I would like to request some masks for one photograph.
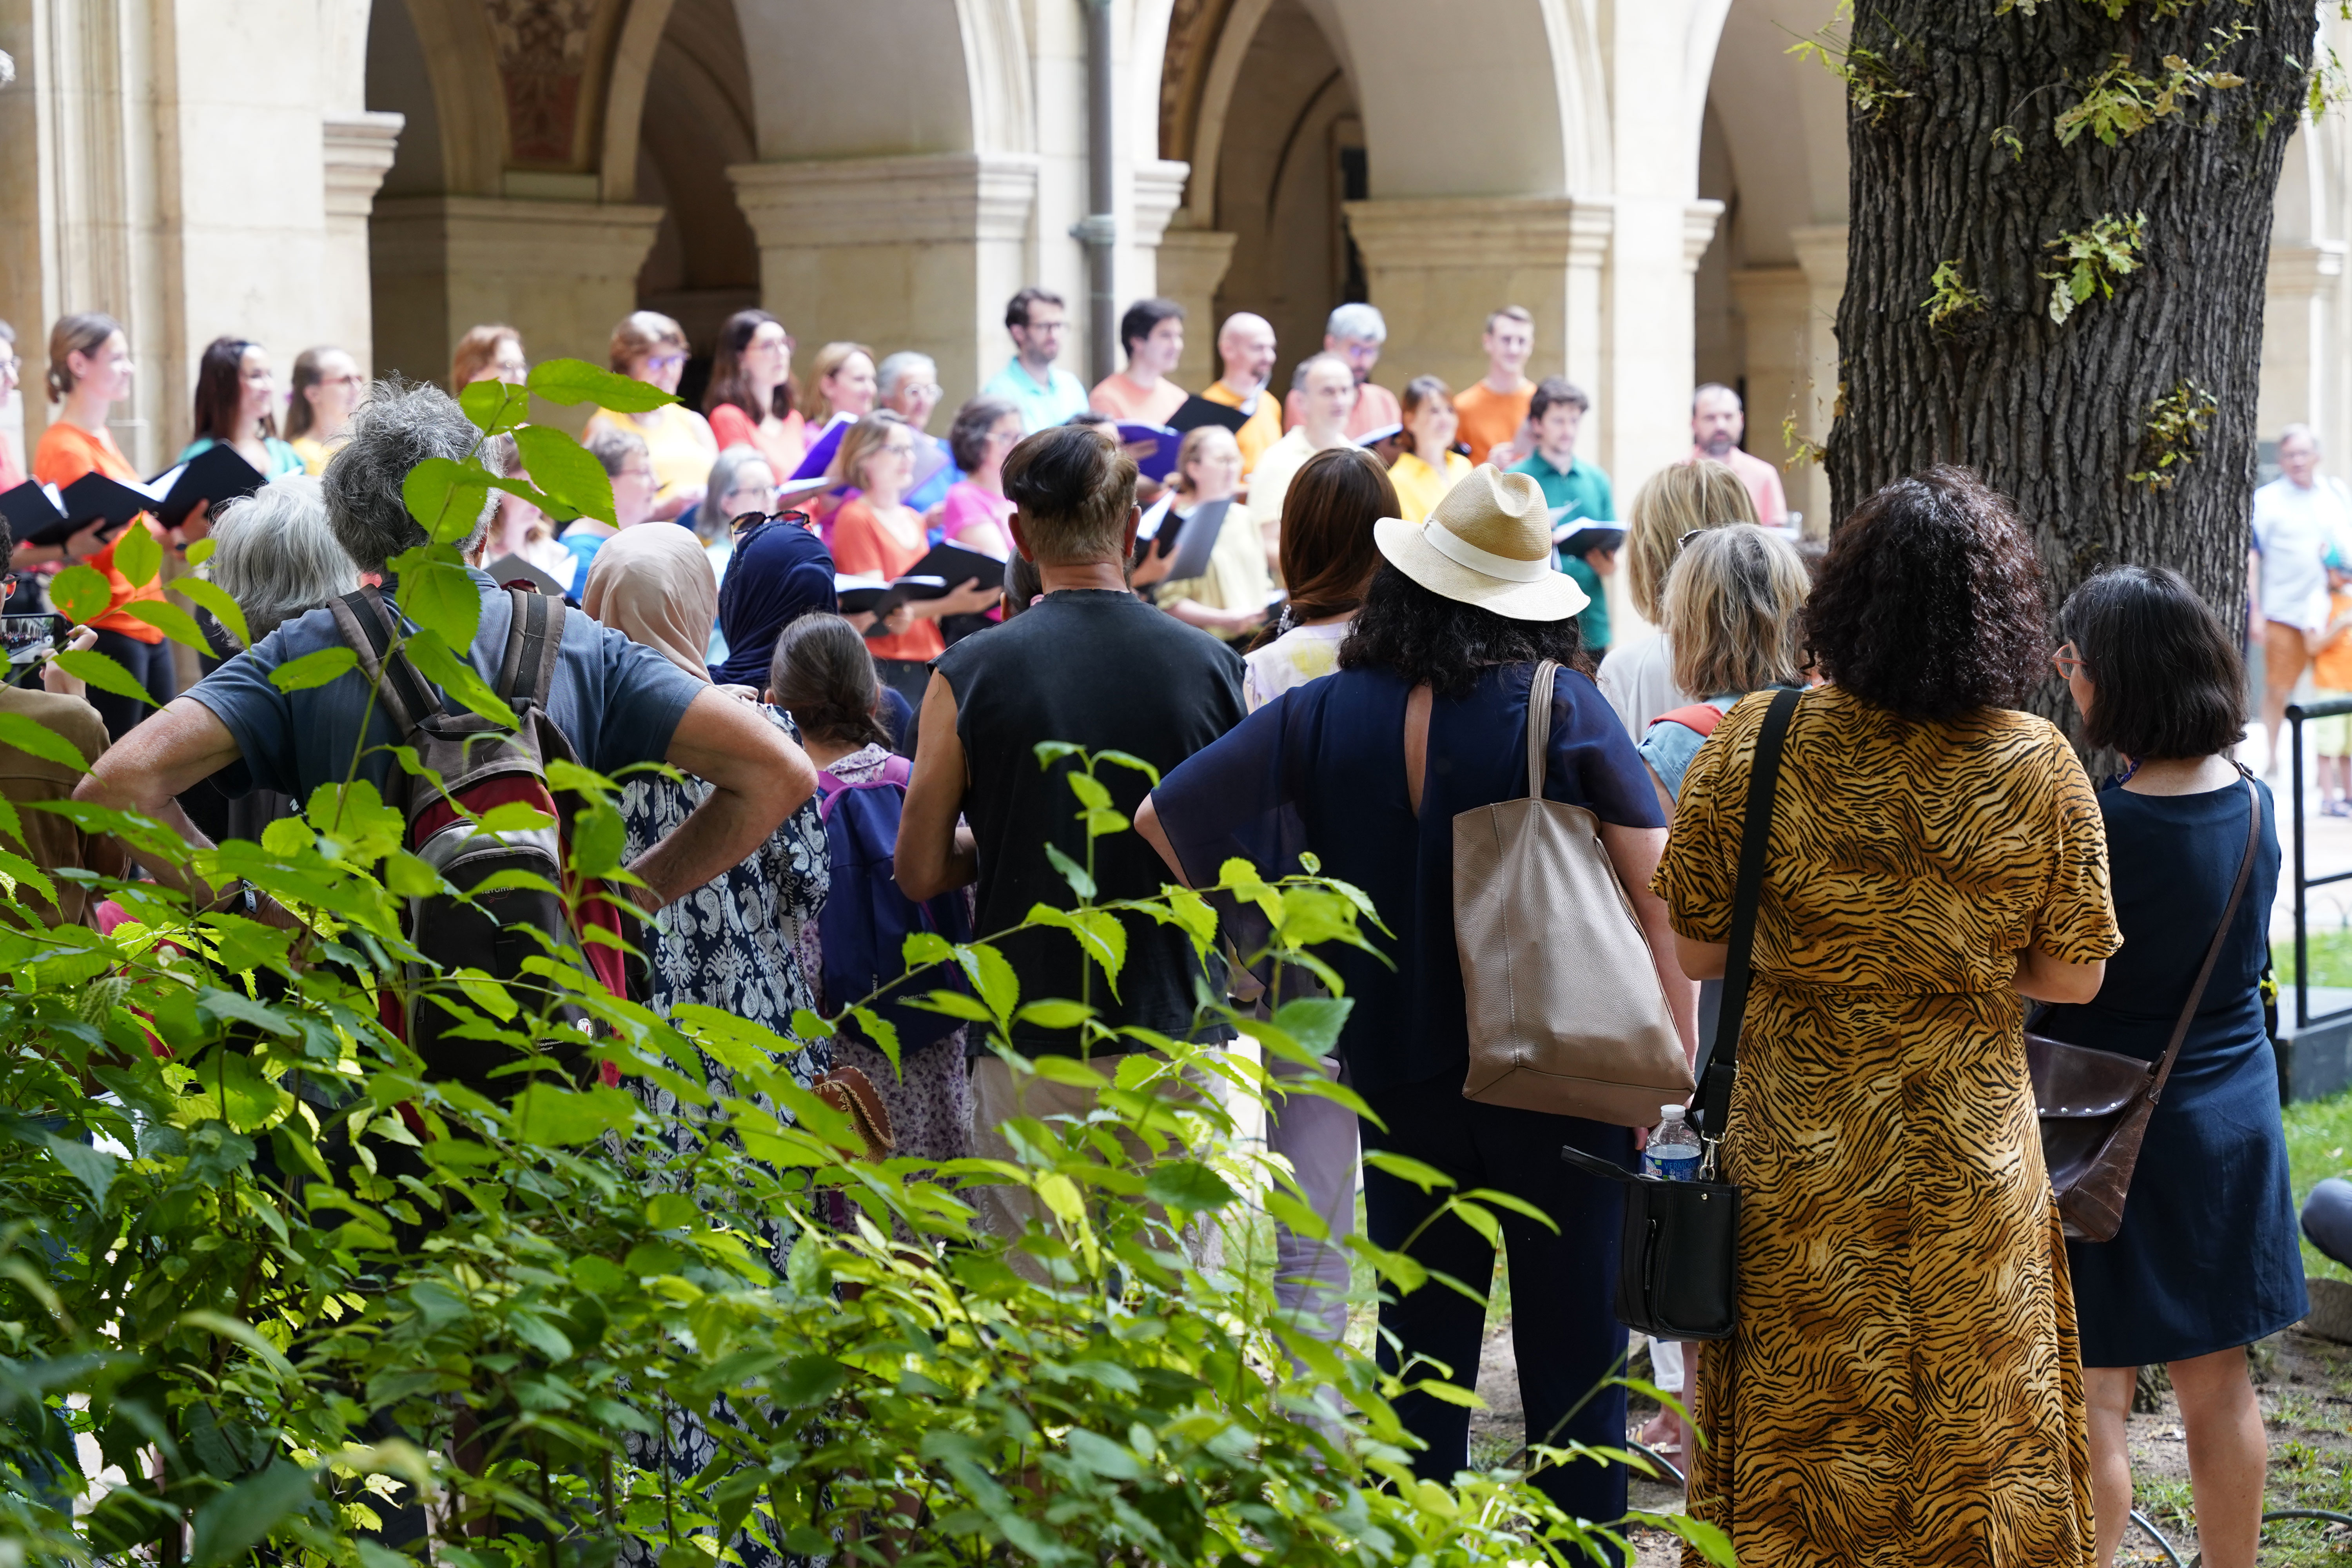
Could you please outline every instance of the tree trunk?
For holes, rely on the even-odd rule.
[[[1882,484],[1936,462],[1967,465],[2011,499],[2036,534],[2053,609],[2088,574],[2116,562],[2172,566],[2231,623],[2243,621],[2262,327],[2273,193],[2305,93],[2316,26],[2312,0],[2189,0],[2170,18],[2158,0],[2049,0],[1997,16],[1995,0],[1861,0],[1845,55],[1852,165],[1848,285],[1839,312],[1841,405],[1825,456],[1839,520]],[[2165,57],[2243,78],[2238,86],[2209,85],[2110,146],[2088,130],[2063,146],[2060,123],[2119,58],[2157,84],[2171,74]],[[2050,313],[2061,238],[2144,215],[2137,270],[2111,278],[2112,298],[2094,289],[2062,325]],[[2072,709],[2053,678],[2028,703],[2074,731]],[[2202,428],[2168,427],[2160,409],[2195,416],[2211,398]],[[1931,295],[1949,309],[1941,324],[1931,321]]]

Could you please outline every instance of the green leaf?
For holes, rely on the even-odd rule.
[[[192,567],[200,565],[211,556],[216,547],[216,541],[208,536],[187,544],[183,552],[184,561]]]
[[[513,1310],[507,1314],[507,1323],[518,1338],[558,1363],[570,1360],[576,1352],[572,1341],[550,1321],[526,1310]]]
[[[430,561],[405,564],[399,578],[398,604],[401,613],[419,627],[436,632],[450,648],[469,648],[474,641],[481,613],[481,595],[473,578],[462,568],[441,562]]]
[[[576,874],[585,878],[601,878],[619,869],[625,843],[625,824],[619,812],[602,800],[589,803],[575,817],[572,837],[572,866]]]
[[[118,533],[113,547],[112,562],[114,568],[134,587],[143,586],[154,581],[163,564],[162,548],[153,532],[141,520],[135,520]]]
[[[59,733],[18,713],[0,712],[0,742],[58,764],[76,773],[86,772],[88,764],[71,742]]]
[[[216,1568],[245,1557],[291,1514],[309,1506],[316,1494],[309,1471],[282,1458],[263,1471],[211,1498],[196,1511],[190,1568]]]
[[[1337,1049],[1339,1037],[1353,1003],[1346,998],[1303,998],[1286,1003],[1272,1015],[1272,1024],[1317,1056],[1329,1056]]]
[[[113,658],[92,649],[69,649],[56,655],[56,663],[68,673],[105,692],[132,700],[150,707],[158,706],[152,695]]]
[[[410,471],[403,484],[403,498],[408,510],[435,542],[450,542],[469,538],[488,500],[488,472],[478,465],[436,458],[425,459]]]
[[[908,999],[904,1005],[921,1010],[984,1024],[996,1022],[997,1018],[982,1002],[964,993],[939,990],[919,999]]]
[[[1413,1184],[1424,1193],[1452,1188],[1459,1184],[1454,1179],[1431,1165],[1389,1151],[1368,1150],[1363,1152],[1362,1163]]]
[[[559,358],[540,363],[530,370],[527,384],[531,394],[566,406],[590,404],[618,413],[646,412],[681,400],[656,387],[577,359]]]
[[[1019,979],[1000,951],[985,942],[975,942],[958,949],[961,963],[978,995],[998,1020],[1008,1016],[1019,1001]]]
[[[902,1074],[899,1039],[895,1026],[871,1009],[862,1005],[853,1005],[848,1012],[871,1043],[883,1054],[894,1071]]]
[[[528,417],[530,398],[527,389],[495,379],[483,379],[467,384],[459,395],[459,405],[469,420],[488,437],[509,431]]]
[[[1187,1160],[1167,1160],[1152,1163],[1146,1175],[1144,1189],[1146,1196],[1166,1207],[1193,1213],[1214,1210],[1234,1201],[1238,1195],[1220,1174],[1202,1163]]]
[[[190,647],[209,658],[215,650],[193,617],[176,605],[163,600],[142,600],[131,601],[122,607],[125,614],[159,630],[170,640]]]
[[[42,1143],[64,1169],[90,1194],[92,1201],[102,1205],[119,1163],[117,1156],[81,1142],[45,1132],[39,1135]]]
[[[252,640],[248,623],[241,608],[225,590],[205,578],[190,576],[174,581],[173,589],[208,612],[241,646],[249,647]]]
[[[554,818],[526,802],[509,801],[496,805],[477,819],[477,831],[496,834],[536,832],[554,825]]]
[[[1095,1016],[1095,1009],[1076,1002],[1055,1000],[1031,1003],[1020,1008],[1015,1016],[1019,1020],[1049,1029],[1066,1029],[1077,1027],[1087,1019]]]
[[[1063,877],[1080,900],[1091,900],[1097,896],[1097,887],[1094,878],[1078,862],[1049,842],[1045,847],[1049,861]]]
[[[656,1229],[690,1229],[701,1221],[701,1212],[692,1198],[682,1193],[661,1193],[647,1200],[645,1208],[646,1223]]]
[[[232,1340],[254,1352],[281,1378],[291,1380],[297,1376],[293,1367],[281,1352],[265,1339],[250,1325],[237,1319],[209,1310],[198,1310],[181,1314],[177,1326],[202,1329]]]
[[[499,698],[471,663],[454,655],[436,631],[420,628],[405,644],[407,653],[425,678],[464,707],[502,727],[512,728],[520,721],[513,710]]]
[[[568,434],[549,426],[527,426],[515,433],[521,460],[534,485],[567,509],[612,525],[616,522],[611,483],[601,462]]]
[[[1073,771],[1066,775],[1066,781],[1072,793],[1077,797],[1083,806],[1089,810],[1108,809],[1112,799],[1109,790],[1099,780],[1085,773]]]
[[[273,668],[269,675],[270,683],[281,691],[289,693],[327,685],[354,669],[358,662],[356,654],[349,647],[337,647],[320,649],[289,661]]]
[[[544,1082],[535,1082],[522,1090],[514,1102],[513,1134],[524,1142],[562,1146],[583,1143],[602,1136],[606,1131],[625,1131],[634,1119],[635,1102],[625,1090],[601,1086],[586,1091],[567,1090]]]
[[[29,886],[37,891],[40,897],[53,904],[58,900],[55,884],[40,868],[20,855],[0,849],[0,876],[14,884]],[[13,885],[8,890],[13,897],[15,889]]]
[[[90,622],[105,613],[111,600],[111,588],[107,575],[84,563],[67,566],[51,579],[48,591],[52,605],[77,624]]]
[[[1066,1439],[1071,1459],[1083,1468],[1094,1474],[1119,1480],[1131,1480],[1140,1478],[1141,1469],[1133,1453],[1114,1440],[1082,1427],[1072,1427]]]

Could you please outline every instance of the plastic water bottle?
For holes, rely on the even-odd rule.
[[[1699,1134],[1686,1121],[1685,1109],[1677,1104],[1661,1107],[1661,1121],[1648,1140],[1643,1155],[1643,1173],[1645,1176],[1670,1181],[1689,1181],[1696,1179],[1704,1151]]]

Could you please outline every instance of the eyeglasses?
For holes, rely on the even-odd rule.
[[[1706,526],[1688,531],[1680,535],[1676,542],[1677,552],[1687,546],[1691,541],[1710,531]]]
[[[898,389],[901,394],[911,394],[935,402],[944,395],[944,388],[936,383],[923,384],[907,384]]]
[[[2053,663],[2062,677],[2071,679],[2076,670],[2085,668],[2086,661],[2080,657],[2072,641],[2061,646],[2052,656]]]
[[[646,363],[650,369],[662,370],[683,366],[687,362],[688,356],[683,353],[673,353],[648,356]]]

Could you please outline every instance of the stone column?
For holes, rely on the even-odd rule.
[[[2334,297],[2345,270],[2346,244],[2340,240],[2273,246],[2268,269],[2257,419],[2258,437],[2268,441],[2287,423],[2306,423],[2320,432],[2325,444],[2340,415],[2339,374],[2328,349],[2333,338]],[[2341,451],[2328,453],[2340,468],[2346,458]]]
[[[1202,388],[1223,373],[1213,342],[1220,321],[1216,309],[1216,292],[1228,268],[1237,237],[1230,232],[1178,227],[1166,230],[1160,237],[1157,253],[1158,291],[1184,306],[1187,312],[1186,347],[1174,378],[1180,384],[1192,389]]]
[[[612,327],[636,306],[636,278],[655,237],[663,209],[646,205],[435,195],[383,199],[375,204],[371,239],[378,363],[413,378],[446,382],[454,343],[472,324],[502,321],[519,329],[532,362],[568,355],[602,364]],[[541,406],[535,416],[576,429],[589,412]]]
[[[1165,294],[1167,290],[1158,276],[1158,253],[1171,219],[1181,205],[1191,165],[1183,162],[1155,159],[1137,163],[1131,174],[1129,227],[1121,237],[1125,255],[1117,275],[1121,308],[1130,300]],[[1188,318],[1188,328],[1198,324]]]
[[[364,374],[373,374],[373,326],[369,222],[377,192],[393,162],[404,117],[397,113],[373,111],[323,119],[321,128],[325,188],[326,252],[321,290],[327,339],[355,355]]]
[[[1002,325],[1004,303],[1024,283],[1024,252],[1037,186],[1037,161],[1030,155],[966,153],[744,164],[729,168],[739,202],[761,245],[764,305],[796,330],[805,354],[823,337],[866,341],[881,352],[914,348],[935,358],[950,404],[970,396],[1008,353]]]

